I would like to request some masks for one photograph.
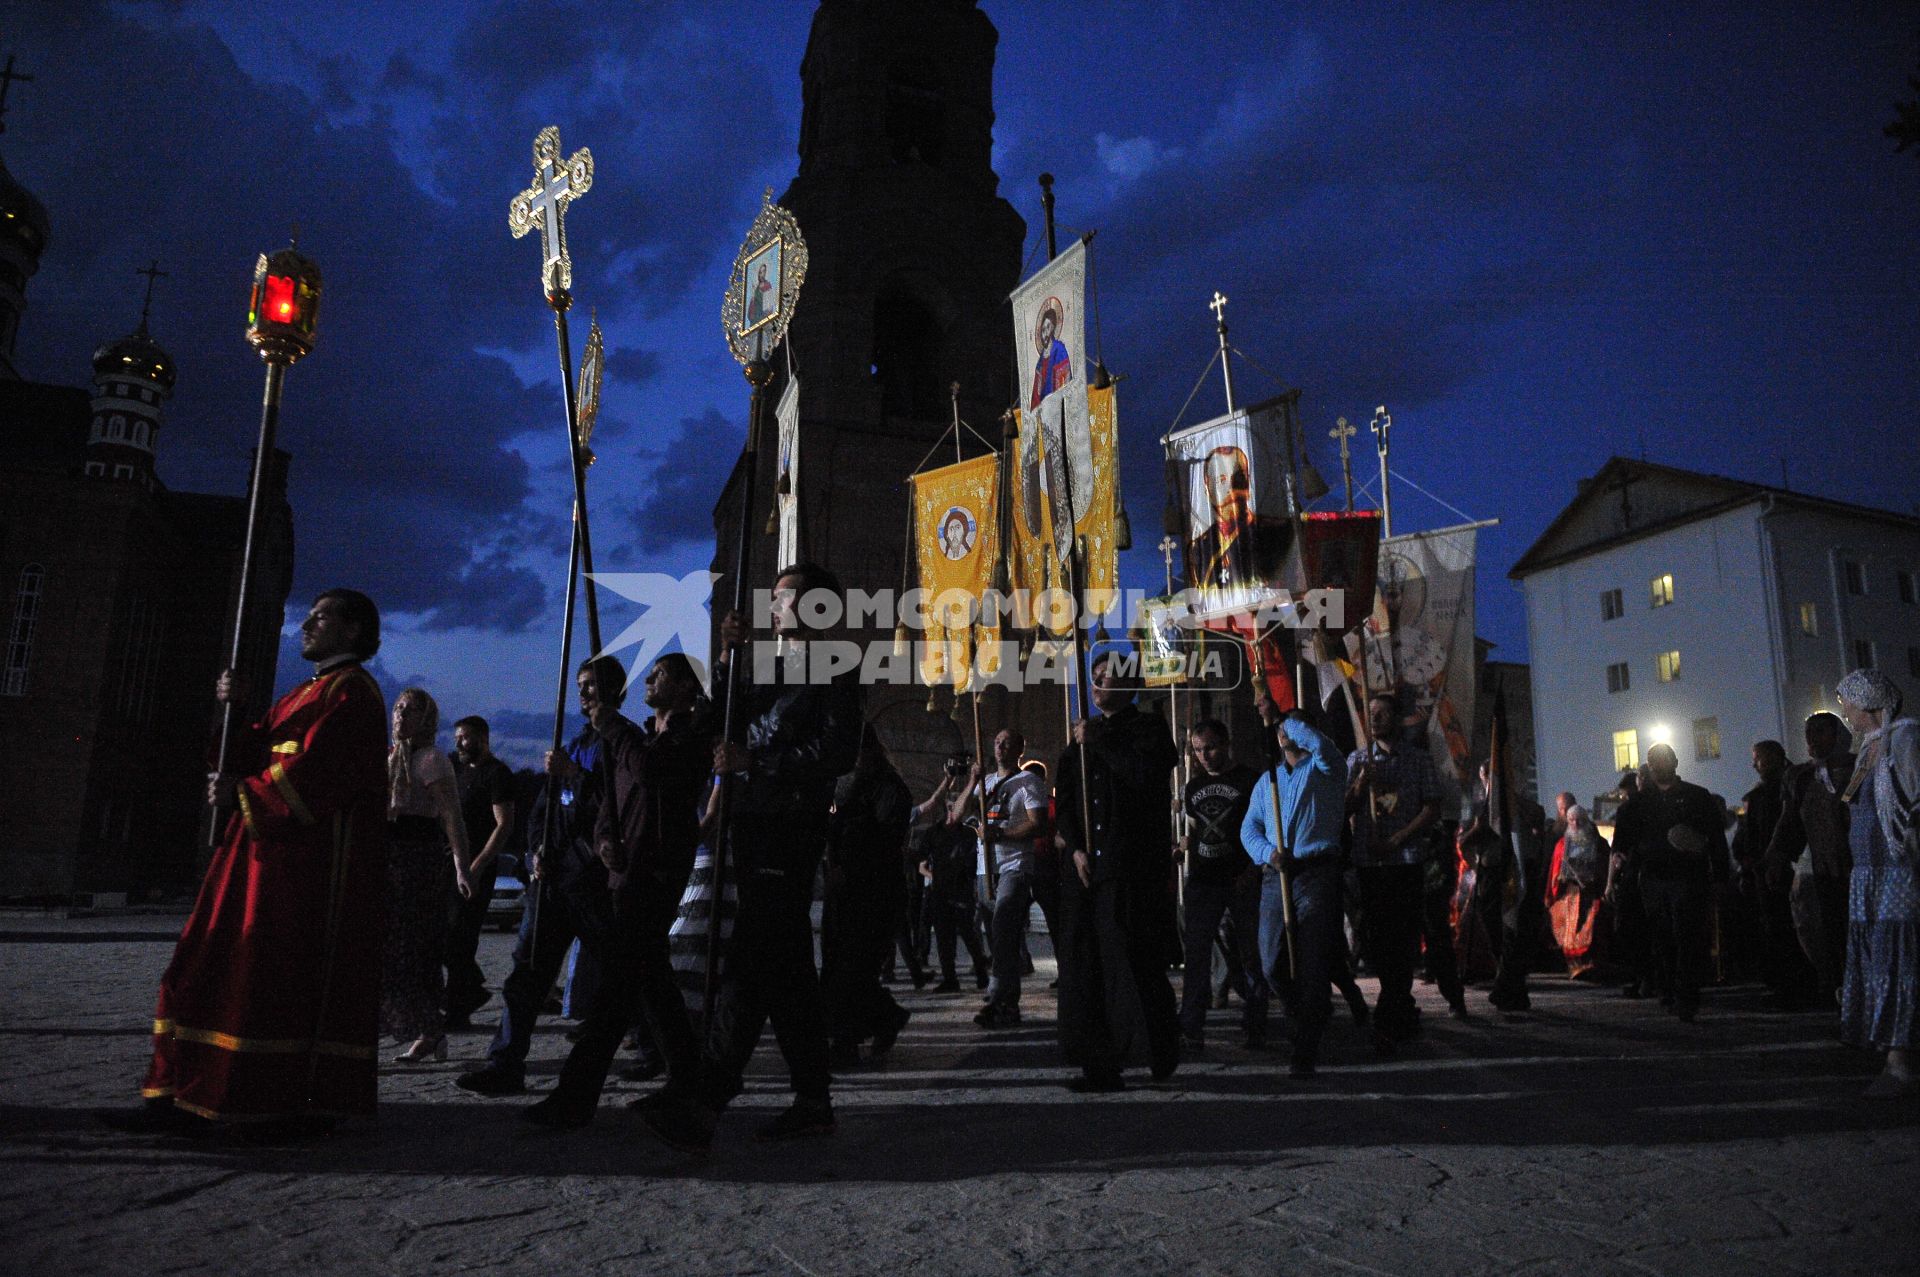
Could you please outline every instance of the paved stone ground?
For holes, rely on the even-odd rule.
[[[263,1150],[130,1140],[91,1125],[89,1109],[130,1101],[145,1059],[151,998],[179,919],[136,916],[74,920],[0,914],[0,1270],[9,1273],[1078,1273],[1636,1273],[1909,1273],[1920,1254],[1920,1105],[1876,1105],[1856,1097],[1875,1064],[1833,1046],[1820,1019],[1764,1014],[1755,989],[1717,991],[1691,1028],[1598,990],[1542,979],[1530,1016],[1452,1021],[1426,986],[1427,1033],[1402,1059],[1378,1062],[1341,1013],[1318,1080],[1287,1080],[1282,1056],[1238,1050],[1230,1012],[1214,1013],[1216,1045],[1168,1084],[1090,1100],[1060,1089],[1044,960],[1020,1030],[987,1035],[969,1024],[975,998],[903,993],[915,1015],[888,1068],[839,1080],[839,1135],[796,1145],[755,1145],[750,1128],[786,1102],[770,1037],[749,1092],[723,1122],[713,1155],[695,1162],[654,1143],[624,1106],[633,1088],[612,1091],[589,1130],[556,1136],[514,1120],[524,1100],[479,1100],[450,1085],[486,1037],[465,1034],[447,1064],[386,1071],[380,1119],[313,1147]],[[549,1084],[565,1048],[558,1026],[542,1026],[531,1067],[537,1085]],[[509,961],[509,937],[487,936],[482,962],[496,982]]]

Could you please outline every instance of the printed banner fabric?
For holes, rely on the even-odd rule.
[[[1168,462],[1186,505],[1185,563],[1196,617],[1210,619],[1252,613],[1282,589],[1291,537],[1286,501],[1280,413],[1283,405],[1277,400],[1192,426],[1167,438]]]
[[[996,673],[998,628],[980,625],[980,599],[989,588],[999,549],[995,493],[999,458],[992,453],[912,476],[914,535],[920,587],[926,592],[924,650],[920,673],[927,683],[951,682],[959,691],[968,687],[977,645],[986,675]]]

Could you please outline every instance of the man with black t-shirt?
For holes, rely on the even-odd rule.
[[[1240,832],[1259,773],[1233,759],[1229,730],[1220,720],[1207,718],[1194,725],[1189,734],[1189,749],[1201,769],[1188,780],[1182,798],[1190,829],[1183,848],[1187,863],[1184,920],[1184,963],[1180,1020],[1184,1044],[1191,1054],[1203,1050],[1205,1021],[1211,989],[1212,946],[1224,915],[1232,914],[1233,936],[1249,979],[1250,995],[1244,1002],[1243,1026],[1249,1050],[1265,1044],[1268,991],[1260,972],[1258,941],[1260,869],[1249,860],[1241,844]]]
[[[470,1016],[490,999],[475,955],[499,868],[498,857],[511,838],[516,817],[512,771],[490,752],[490,728],[484,717],[467,716],[454,725],[454,772],[469,846],[478,849],[468,873],[474,889],[468,898],[452,893],[449,904],[452,917],[447,936],[446,1028],[470,1027]]]

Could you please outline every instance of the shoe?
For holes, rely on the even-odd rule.
[[[518,1113],[519,1120],[552,1130],[569,1130],[583,1128],[592,1121],[594,1106],[587,1106],[556,1091]]]
[[[876,1031],[869,1048],[870,1057],[877,1060],[886,1056],[895,1044],[900,1033],[911,1018],[912,1013],[904,1008],[899,1008],[896,1015],[890,1024]]]
[[[441,1033],[433,1037],[424,1036],[417,1039],[404,1051],[393,1057],[393,1062],[397,1064],[422,1063],[430,1059],[436,1062],[444,1062],[447,1057],[447,1046],[445,1033]]]
[[[771,1142],[789,1139],[833,1135],[836,1130],[836,1123],[830,1101],[823,1099],[796,1099],[789,1108],[774,1119],[757,1129],[754,1137],[761,1142]]]
[[[1879,1100],[1892,1100],[1904,1098],[1915,1093],[1920,1084],[1912,1073],[1900,1074],[1884,1069],[1861,1093],[1863,1098]]]
[[[922,968],[917,968],[909,974],[916,992],[924,989],[926,985],[932,981],[932,975]]]
[[[1106,1094],[1122,1092],[1128,1089],[1123,1077],[1117,1071],[1084,1073],[1079,1077],[1070,1079],[1065,1084],[1067,1089],[1078,1094]]]
[[[933,991],[937,994],[952,993],[960,993],[961,987],[956,977],[948,977],[943,979],[935,987]]]
[[[973,1017],[974,1023],[982,1028],[991,1029],[1011,1028],[1020,1025],[1022,1018],[1021,1012],[1018,1006],[989,1004]]]
[[[1449,1003],[1449,1016],[1455,1019],[1467,1019],[1471,1017],[1471,1013],[1463,997],[1460,1001]]]
[[[1153,1061],[1150,1067],[1150,1077],[1155,1082],[1163,1082],[1171,1078],[1177,1070],[1180,1062],[1180,1053],[1177,1048],[1171,1055]]]
[[[1494,1008],[1504,1013],[1516,1013],[1530,1010],[1530,996],[1523,990],[1516,993],[1500,991],[1490,992],[1488,1001]]]
[[[1641,982],[1635,981],[1624,986],[1620,991],[1619,997],[1629,999],[1639,999],[1645,997],[1646,993]]]
[[[710,1150],[717,1116],[704,1107],[675,1098],[668,1098],[663,1095],[651,1105],[635,1102],[644,1123],[651,1132],[669,1146],[681,1152],[700,1154]]]
[[[983,970],[975,973],[976,986],[979,991],[986,991],[990,986],[990,972]]]
[[[122,1109],[104,1110],[95,1113],[96,1120],[108,1128],[122,1133],[155,1136],[173,1135],[195,1138],[212,1132],[215,1122],[179,1108],[170,1099],[157,1098],[144,1101],[141,1105]]]
[[[1030,976],[1035,974],[1036,969],[1031,955],[1022,953],[1022,972],[1023,976]]]
[[[523,1094],[526,1089],[522,1075],[491,1064],[478,1070],[467,1073],[455,1079],[455,1085],[464,1090],[484,1096],[499,1097]]]
[[[666,1065],[664,1061],[656,1059],[643,1059],[619,1071],[619,1077],[625,1081],[639,1083],[653,1080],[663,1075],[666,1071]]]
[[[1295,1048],[1289,1063],[1289,1075],[1295,1078],[1304,1079],[1316,1076],[1317,1070],[1316,1052],[1310,1049]]]
[[[1349,999],[1349,1006],[1353,1021],[1357,1027],[1364,1028],[1368,1027],[1372,1019],[1372,1012],[1369,1006],[1363,998]]]

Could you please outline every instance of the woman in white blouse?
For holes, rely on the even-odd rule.
[[[445,1059],[443,960],[450,888],[470,895],[469,851],[450,759],[436,747],[439,711],[431,696],[421,688],[408,688],[397,697],[392,708],[393,745],[389,757],[388,919],[383,954],[381,1030],[412,1045],[394,1059],[396,1064]]]

